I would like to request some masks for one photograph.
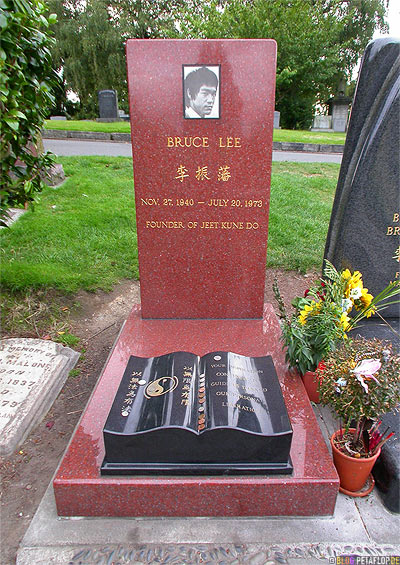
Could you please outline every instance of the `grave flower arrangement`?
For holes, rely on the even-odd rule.
[[[325,358],[323,370],[318,369],[317,373],[321,376],[318,387],[321,403],[332,407],[340,419],[340,430],[335,439],[335,446],[347,456],[356,458],[373,456],[381,446],[390,436],[389,432],[380,429],[378,418],[396,407],[400,401],[400,355],[394,353],[390,342],[385,342],[380,340],[360,338],[343,342],[340,347]]]
[[[351,272],[348,268],[338,272],[332,264],[326,260],[322,278],[315,285],[308,289],[303,297],[297,297],[291,302],[296,312],[289,318],[276,281],[273,286],[274,294],[278,304],[281,318],[282,338],[286,352],[286,360],[291,368],[295,368],[303,375],[308,371],[314,371],[325,357],[346,340],[349,331],[357,327],[362,319],[377,313],[390,304],[400,301],[391,299],[400,293],[400,281],[392,282],[374,298],[363,285],[362,274],[358,271]]]

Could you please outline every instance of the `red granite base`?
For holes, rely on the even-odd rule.
[[[53,482],[58,515],[65,516],[307,516],[333,514],[339,486],[337,475],[301,380],[287,371],[279,339],[280,327],[271,305],[265,304],[263,320],[216,320],[202,319],[142,320],[139,306],[134,307],[119,337],[63,459]],[[213,351],[230,351],[249,356],[272,355],[279,378],[293,430],[291,455],[294,471],[292,475],[267,476],[180,477],[128,476],[113,477],[100,475],[99,469],[104,456],[102,430],[128,359],[130,355],[149,357],[181,350],[190,351],[200,355]]]

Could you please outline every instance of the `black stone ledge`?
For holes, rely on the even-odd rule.
[[[127,142],[131,142],[131,137],[129,133],[115,133],[93,132],[87,132],[60,130],[42,130],[42,137],[50,139],[74,139],[106,141]],[[328,144],[315,144],[307,143],[285,142],[273,142],[273,150],[278,151],[306,152],[309,153],[335,153],[339,154],[343,153],[344,145]]]

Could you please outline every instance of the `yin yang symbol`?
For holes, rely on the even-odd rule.
[[[163,376],[149,383],[146,387],[144,393],[145,397],[149,398],[161,396],[169,392],[172,392],[176,387],[178,383],[178,378],[175,376],[172,377],[168,376]]]

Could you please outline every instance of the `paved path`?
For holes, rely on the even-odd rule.
[[[44,148],[60,156],[85,155],[127,156],[132,157],[131,143],[125,143],[101,141],[91,141],[72,139],[68,140],[52,139],[43,139]],[[311,162],[341,163],[341,154],[313,153],[282,151],[273,151],[273,161]]]
[[[53,489],[50,485],[18,550],[17,565],[66,565],[109,565],[113,563],[135,565],[153,565],[158,562],[179,565],[327,565],[331,563],[357,563],[372,564],[398,563],[400,554],[399,536],[400,526],[400,515],[391,513],[382,505],[376,488],[366,498],[353,498],[339,493],[333,516],[315,517],[206,517],[118,518],[102,517],[58,518],[56,511]],[[314,410],[326,443],[337,424],[328,408],[315,405]],[[363,556],[364,560],[356,561],[355,555]]]

